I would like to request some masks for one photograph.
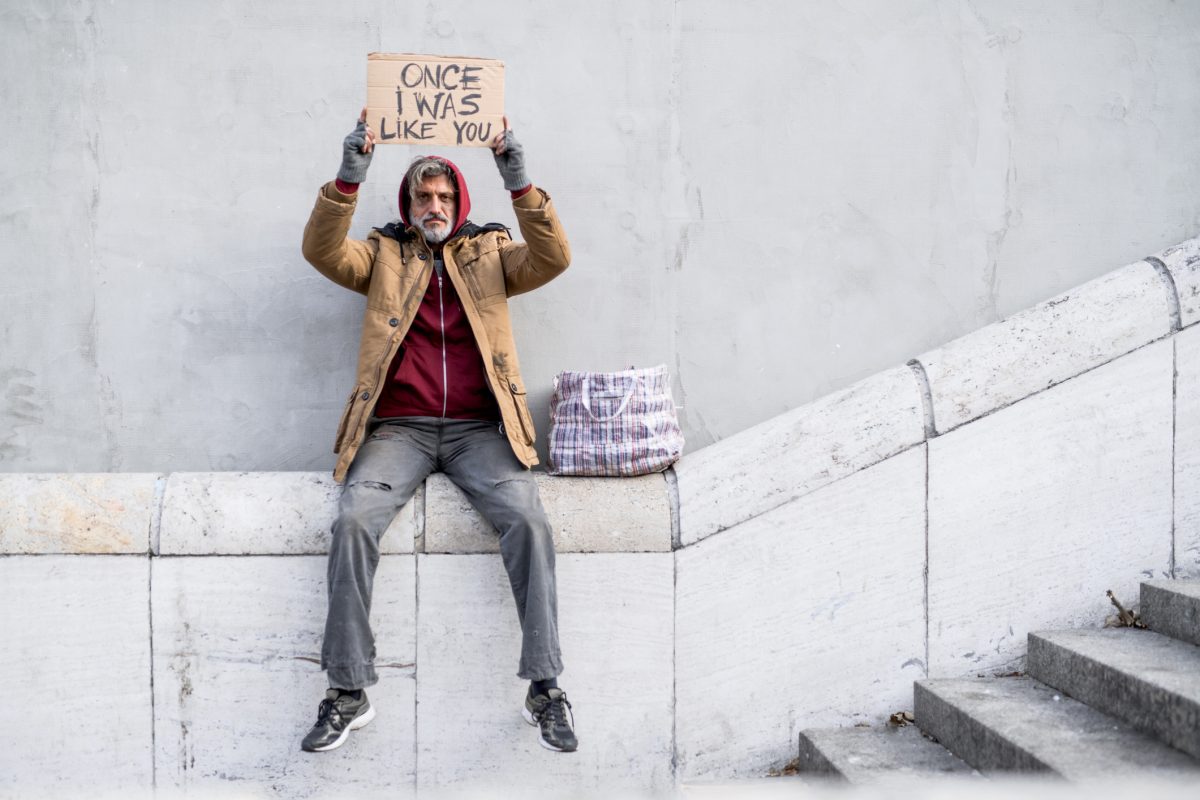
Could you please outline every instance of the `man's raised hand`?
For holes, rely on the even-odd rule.
[[[343,140],[343,159],[337,177],[345,183],[360,184],[364,181],[370,164],[377,135],[366,123],[367,108],[363,106],[356,128]]]
[[[496,135],[489,145],[493,152],[495,161],[504,183],[505,188],[511,191],[517,191],[528,187],[531,183],[525,171],[523,147],[515,138],[508,124],[507,116],[503,116],[503,131]]]

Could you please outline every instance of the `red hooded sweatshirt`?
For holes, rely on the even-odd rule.
[[[388,378],[374,413],[376,417],[420,416],[497,421],[501,416],[494,396],[488,385],[482,357],[459,297],[446,270],[441,275],[434,269],[414,321],[389,369]],[[466,182],[456,165],[446,159],[438,158],[450,168],[457,193],[457,213],[450,238],[477,233],[481,230],[467,221],[470,200]],[[410,198],[406,179],[399,186],[400,217],[406,228],[414,225],[409,215]],[[397,238],[405,239],[404,229],[391,228]]]

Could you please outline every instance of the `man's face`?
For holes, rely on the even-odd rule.
[[[418,186],[410,211],[413,222],[423,233],[427,241],[435,244],[446,240],[450,235],[457,212],[456,194],[448,175],[442,174],[425,180]]]

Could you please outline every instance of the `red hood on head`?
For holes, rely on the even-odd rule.
[[[446,165],[451,171],[452,175],[451,180],[457,192],[457,217],[452,223],[451,237],[455,234],[467,219],[470,209],[470,200],[467,185],[464,177],[457,166],[447,159],[436,156],[431,157]],[[401,219],[406,226],[414,226],[415,222],[409,217],[410,203],[410,197],[408,189],[408,176],[406,171],[405,177],[400,184],[398,200]]]

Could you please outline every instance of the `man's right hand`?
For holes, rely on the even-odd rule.
[[[337,178],[345,183],[352,184],[361,184],[365,179],[371,160],[376,139],[375,132],[366,124],[367,109],[365,106],[361,111],[357,126],[343,141],[343,159]]]

